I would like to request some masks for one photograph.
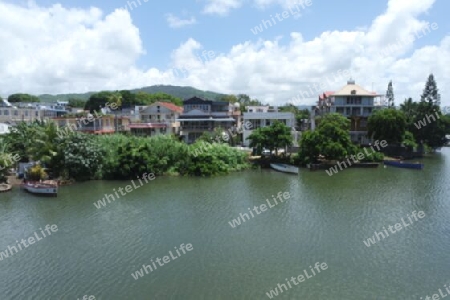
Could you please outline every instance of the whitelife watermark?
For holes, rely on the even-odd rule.
[[[319,264],[319,262],[315,262],[314,268],[311,266],[309,266],[311,275],[309,274],[308,273],[307,269],[304,269],[302,274],[301,274],[296,277],[292,277],[288,280],[286,277],[286,284],[282,283],[278,283],[277,288],[273,289],[268,292],[266,292],[266,295],[271,299],[272,299],[280,294],[284,292],[283,287],[286,291],[292,288],[291,282],[296,286],[308,279],[312,278],[321,272],[327,269],[328,269],[328,265],[324,262]],[[315,269],[318,273],[316,274]],[[287,286],[289,286],[289,289],[288,288]]]
[[[427,125],[437,121],[437,119],[440,119],[440,115],[438,111],[434,110],[435,112],[435,114],[428,114],[422,119],[424,120],[418,120],[418,121],[414,123],[415,127],[420,130],[423,127],[427,126]]]
[[[125,188],[125,193],[123,192],[124,188],[120,187],[118,189],[119,193],[123,196],[125,196],[129,193],[130,193],[134,190],[144,185],[140,177],[136,177],[139,181],[140,185],[136,185],[134,181],[135,180],[131,180],[132,185],[127,185]],[[111,203],[111,201],[115,201],[116,199],[113,194],[105,194],[103,198],[93,203],[96,208],[99,209],[103,207],[106,207],[107,203]],[[157,177],[152,173],[143,173],[142,178],[146,183],[153,180]],[[118,200],[120,197],[118,193],[115,188],[113,190],[116,196]]]
[[[0,170],[13,166],[21,160],[21,158],[19,154],[15,154],[13,157],[13,155],[8,153],[9,154],[6,154],[0,155],[0,163],[2,160],[4,166],[0,165]]]
[[[47,224],[44,229],[39,228],[41,234],[41,238],[37,231],[31,236],[26,239],[21,239],[21,241],[20,242],[16,240],[17,247],[15,246],[8,246],[6,250],[1,252],[0,250],[0,261],[1,261],[27,248],[31,245],[32,245],[50,235],[57,232],[58,228],[56,224],[51,225]],[[44,231],[44,230],[47,232],[47,236]],[[21,247],[23,246],[24,248]],[[15,252],[12,251],[14,250]]]
[[[170,256],[169,255],[163,256],[163,258],[162,259],[158,257],[157,257],[154,262],[152,258],[151,260],[151,264],[147,265],[144,264],[140,270],[138,270],[131,274],[132,277],[136,280],[142,277],[143,277],[151,272],[153,272],[158,269],[157,264],[160,268],[161,267],[178,258],[182,256],[182,254],[180,254],[180,251],[184,254],[188,253],[185,251],[192,251],[194,246],[190,243],[189,243],[185,245],[184,243],[179,246],[181,248],[174,247],[175,251],[178,256],[177,256],[173,254],[171,249],[169,252]]]
[[[132,11],[133,9],[137,8],[142,5],[141,1],[145,3],[149,2],[149,0],[137,0],[133,1],[127,1],[127,3],[124,7],[124,9],[128,11]]]
[[[380,150],[380,144],[383,148],[389,145],[387,143],[385,140],[380,141],[376,140],[373,144],[375,145],[370,147],[372,151],[373,152],[368,152],[366,146],[364,149],[365,154],[361,151],[355,155],[350,155],[350,156],[346,161],[342,161],[338,162],[337,163],[334,167],[331,167],[327,170],[325,170],[328,175],[331,176],[338,173],[339,172],[338,167],[339,167],[341,171],[345,168],[351,167],[352,163],[350,160],[350,157],[353,161],[353,163],[357,163],[362,160],[367,156],[367,157]],[[377,151],[373,148],[375,146],[377,149]]]
[[[281,202],[279,203],[284,203],[285,199],[287,201],[290,197],[290,193],[288,192],[283,192],[278,192],[276,199],[274,195],[272,195],[273,204],[273,206],[269,200],[270,199],[266,199],[267,206],[266,204],[262,204],[258,207],[258,206],[254,206],[253,209],[248,208],[248,210],[253,219],[256,215],[252,212],[254,211],[257,215],[259,215],[263,212],[265,212],[268,208],[272,208],[278,205],[279,204],[277,200],[277,199]],[[241,225],[241,219],[243,221],[242,222],[246,222],[246,217],[248,221],[252,218],[246,213],[240,213],[240,214],[237,219],[233,219],[233,220],[228,222],[229,224],[232,228],[236,228],[237,226]],[[258,212],[258,208],[261,210],[259,211]]]
[[[298,2],[288,6],[288,10],[283,11],[280,15],[280,13],[276,13],[275,16],[278,21],[281,22],[291,16],[300,16],[300,13],[302,9],[304,10],[308,7],[312,5],[312,1],[310,0],[300,0]],[[277,23],[273,15],[270,15],[270,20],[261,20],[261,23],[253,28],[250,29],[253,34],[256,35],[263,32],[264,30],[277,24]]]
[[[450,295],[450,287],[445,284],[444,285],[445,289],[444,293],[443,293],[441,288],[438,289],[439,294],[437,293],[436,293],[431,296],[426,295],[425,298],[421,297],[419,298],[422,300],[422,299],[427,300],[439,300],[445,298],[449,295]],[[445,290],[447,293],[449,294],[445,294]]]
[[[373,236],[363,241],[366,246],[369,247],[376,244],[376,243],[389,237],[389,233],[393,234],[398,232],[404,228],[405,228],[413,224],[413,220],[410,218],[413,218],[416,222],[420,219],[422,219],[425,217],[425,213],[423,211],[419,211],[419,212],[414,211],[411,213],[411,217],[408,213],[407,217],[410,223],[405,222],[404,218],[401,218],[401,223],[397,223],[393,226],[391,225],[388,226],[389,231],[387,230],[384,226],[383,228],[383,232],[379,232],[375,231]]]
[[[88,113],[87,117],[81,117],[76,123],[78,124],[69,123],[71,124],[66,124],[62,130],[62,128],[58,128],[57,132],[58,138],[62,138],[66,136],[75,131],[77,131],[81,129],[82,128],[82,124],[86,126],[88,124],[102,118],[102,115],[99,115],[96,110],[95,112],[94,110],[93,114]],[[118,109],[118,105],[115,103],[111,103],[107,102],[104,107],[109,109],[114,110]]]
[[[426,35],[439,28],[438,24],[435,22],[431,23],[431,25],[428,21],[423,27],[415,31],[412,37],[405,38],[396,40],[396,43],[392,43],[383,48],[378,54],[379,58],[383,58],[391,55],[398,51],[403,47],[409,44],[414,42],[414,41],[426,36]],[[422,33],[423,35],[419,34]]]

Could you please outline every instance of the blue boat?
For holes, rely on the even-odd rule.
[[[386,165],[400,168],[419,169],[421,169],[420,170],[424,168],[424,164],[422,163],[416,162],[418,163],[410,163],[402,161],[389,160],[385,160],[384,163],[384,165]]]

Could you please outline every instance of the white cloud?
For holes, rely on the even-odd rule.
[[[181,19],[174,15],[169,13],[169,14],[166,15],[166,19],[168,23],[171,28],[179,28],[184,27],[190,25],[196,24],[197,22],[195,17],[193,16],[188,19]]]
[[[241,7],[244,1],[242,0],[205,0],[208,2],[207,3],[204,8],[203,12],[207,14],[211,14],[226,15],[233,9],[235,9]]]
[[[291,33],[289,37],[272,40],[244,41],[235,45],[225,53],[203,56],[210,49],[204,49],[200,41],[190,38],[171,53],[171,67],[188,71],[182,76],[176,76],[172,69],[138,69],[136,62],[144,52],[138,29],[132,24],[129,13],[124,10],[117,10],[104,17],[99,9],[79,10],[70,10],[58,5],[49,8],[27,7],[0,3],[0,11],[5,12],[0,20],[0,76],[0,94],[5,95],[15,92],[52,93],[85,92],[94,90],[135,88],[157,84],[188,85],[203,89],[226,93],[245,93],[271,104],[284,104],[301,91],[308,91],[313,84],[322,84],[324,90],[336,90],[345,85],[346,78],[332,79],[338,70],[350,69],[352,77],[362,86],[384,95],[389,80],[393,80],[397,105],[407,96],[418,100],[430,71],[434,74],[441,92],[443,104],[450,105],[449,94],[450,71],[446,66],[450,65],[450,37],[439,29],[428,34],[443,37],[439,44],[414,49],[412,44],[404,44],[396,50],[380,56],[386,44],[412,35],[425,22],[418,17],[430,8],[434,1],[428,0],[390,0],[388,10],[373,21],[367,30],[339,31],[327,31],[310,40],[306,40],[301,33]],[[312,96],[301,103],[309,104],[316,100],[318,96]],[[427,35],[420,40],[426,44]]]

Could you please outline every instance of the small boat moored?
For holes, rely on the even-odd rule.
[[[299,168],[291,165],[283,164],[270,164],[271,168],[272,168],[278,171],[288,173],[298,174],[299,172]]]
[[[29,182],[29,181],[21,184],[21,188],[28,192],[32,194],[46,196],[52,196],[56,197],[58,192],[58,185],[56,184],[45,183],[39,182]]]
[[[11,191],[12,187],[12,185],[11,184],[7,184],[4,183],[0,184],[0,193]]]
[[[420,170],[424,168],[424,164],[422,163],[417,162],[415,163],[410,163],[402,161],[390,160],[385,160],[384,163],[384,165],[396,167],[400,168],[419,169],[421,169]]]

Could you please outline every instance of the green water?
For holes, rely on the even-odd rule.
[[[255,170],[214,178],[180,178],[160,177],[97,210],[93,203],[119,187],[125,187],[129,182],[89,182],[61,188],[58,198],[38,198],[16,189],[12,193],[0,194],[0,252],[16,244],[16,240],[28,238],[47,224],[56,224],[59,230],[0,262],[0,299],[80,299],[85,295],[93,295],[98,299],[268,299],[266,293],[293,276],[297,277],[317,262],[327,264],[327,269],[280,294],[275,299],[417,299],[433,294],[450,282],[450,206],[448,194],[450,187],[450,148],[424,159],[425,167],[423,171],[388,168],[346,170],[330,177],[324,171],[310,172],[302,169],[298,176],[278,173],[270,170]],[[425,217],[369,247],[362,242],[384,227],[395,225],[414,211],[424,211]],[[130,275],[158,257],[162,258],[183,243],[192,245],[192,250],[137,280]],[[270,208],[233,229],[228,222],[254,207],[265,203],[280,191],[290,193],[290,199]]]

